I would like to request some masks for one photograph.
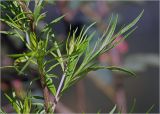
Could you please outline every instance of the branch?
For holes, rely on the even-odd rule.
[[[60,91],[62,88],[63,83],[65,78],[65,74],[63,74],[59,85],[58,88],[57,92],[55,96],[54,104],[52,108],[53,110],[54,111],[57,104],[59,100],[59,97]]]
[[[45,108],[45,112],[48,113],[49,113],[49,109],[51,108],[49,108],[51,105],[50,100],[50,96],[49,91],[45,82],[45,77],[43,72],[40,68],[42,67],[38,66],[39,67],[40,79],[41,84],[43,91],[44,102]]]

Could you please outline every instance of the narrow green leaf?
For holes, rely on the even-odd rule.
[[[109,114],[114,114],[116,109],[116,104],[111,111],[110,110]]]
[[[28,60],[26,63],[19,72],[19,75],[23,73],[23,72],[27,67],[30,63],[33,58],[34,58],[35,54],[35,52]]]
[[[15,22],[15,23],[20,21],[20,20],[29,19],[26,17],[21,17],[23,18],[19,18],[13,22]],[[28,20],[28,21],[29,21],[30,20]]]
[[[14,29],[16,33],[16,34],[18,37],[19,38],[24,42],[24,36],[20,34],[20,31],[19,31],[15,29]]]
[[[108,43],[108,42],[112,37],[116,28],[117,23],[118,19],[118,14],[113,21],[110,29],[108,34],[104,40],[102,44],[102,45],[99,50],[101,51]]]
[[[5,31],[0,31],[0,34],[5,34],[10,35],[14,35],[16,33]]]
[[[96,113],[98,114],[102,113],[101,112],[100,108],[99,111]]]
[[[33,79],[32,80],[30,83],[31,86],[33,82],[39,80],[40,78],[41,77],[37,77]]]
[[[91,27],[97,23],[95,22],[93,23],[89,26],[88,26],[84,32],[83,32],[82,36],[79,41],[80,43],[81,41],[82,40],[84,36]]]
[[[128,25],[123,29],[121,30],[121,34],[122,34],[128,30],[136,24],[142,16],[144,12],[144,10],[142,10],[142,11],[136,19],[135,19]]]
[[[46,74],[46,77],[49,78],[58,78],[58,76],[52,73],[53,74]]]
[[[3,7],[5,9],[7,7],[0,2],[0,6],[1,10]]]
[[[57,18],[50,22],[50,24],[56,23],[60,21],[60,20],[66,16],[66,15],[67,14],[63,15]]]
[[[108,69],[112,71],[120,71],[124,72],[133,76],[137,75],[131,71],[127,69],[114,66],[109,66],[111,67],[105,67]]]
[[[15,68],[15,66],[4,66],[0,67],[0,69],[11,68]]]
[[[115,47],[127,38],[128,38],[128,36],[132,34],[137,28],[136,26],[135,28],[134,28],[128,33],[124,36],[123,35],[123,39],[122,37],[121,39],[117,41],[112,44],[109,45],[108,48],[104,49],[99,53],[102,54],[105,52],[108,52],[109,51]]]
[[[60,48],[65,44],[61,43],[57,43],[58,47],[55,47],[54,45],[49,49],[47,51],[45,55],[47,55],[52,52],[58,49],[59,48]]]
[[[32,105],[42,106],[43,108],[44,104],[42,103],[32,103]]]
[[[5,93],[4,94],[11,103],[13,102],[13,99]]]
[[[91,71],[95,71],[101,69],[107,69],[113,71],[120,71],[124,72],[133,76],[135,76],[135,73],[131,72],[133,71],[130,71],[127,69],[114,66],[108,66],[110,67],[102,66],[90,66],[92,67],[88,67],[83,70],[76,75],[80,75],[85,74]]]
[[[45,99],[41,96],[32,96],[32,99],[36,99],[43,100]]]
[[[124,27],[112,38],[110,42],[112,42],[120,35],[124,34],[126,32],[136,24],[142,16],[144,12],[144,10],[142,10],[142,11],[137,18],[132,21],[131,23]]]
[[[23,56],[18,58],[14,61],[14,65],[18,65],[17,64],[26,62],[28,59],[28,57],[27,56]]]
[[[106,35],[108,32],[112,22],[113,17],[113,13],[109,20],[109,23],[106,30],[104,32],[100,39],[103,39]]]
[[[15,28],[21,30],[21,28],[20,27],[16,25],[11,22],[5,20],[4,22],[12,28]],[[1,21],[2,21],[2,20],[1,19]]]
[[[16,58],[19,57],[25,56],[29,56],[33,55],[33,52],[27,52],[29,53],[16,54],[9,54],[8,57]]]
[[[41,32],[46,32],[47,29],[52,28],[51,26],[59,21],[63,18],[64,18],[65,15],[63,15],[55,19],[45,26]]]
[[[39,21],[40,21],[44,18],[46,17],[46,12],[45,12],[41,14],[37,17],[36,23],[35,21],[35,23],[37,27]]]
[[[154,104],[147,110],[146,114],[149,114],[154,107],[155,105]]]
[[[5,93],[6,94],[4,94],[11,103],[13,107],[18,114],[20,114],[20,108],[16,102],[14,101],[15,100],[10,97]]]
[[[54,45],[57,49],[57,53],[59,58],[59,60],[58,60],[60,64],[63,71],[64,71],[64,67],[62,55],[58,45],[56,41],[55,40]]]
[[[32,49],[36,49],[38,41],[37,40],[35,33],[31,32],[30,33],[30,37],[29,37],[31,45],[32,44],[31,48],[32,46]]]
[[[34,9],[34,14],[33,12],[34,18],[36,21],[37,19],[40,14],[40,10],[41,12],[42,6],[40,5],[36,6]]]
[[[136,99],[134,98],[132,106],[129,112],[129,114],[133,113],[133,112],[135,108],[136,103]]]
[[[24,101],[23,105],[24,104],[23,110],[23,114],[29,114],[31,109],[30,104],[30,98],[29,100],[26,96],[25,98]]]
[[[48,41],[49,41],[49,37],[51,30],[50,28],[46,33],[46,37],[45,44],[45,49],[47,49]]]
[[[52,78],[50,78],[46,77],[46,82],[47,86],[53,95],[55,96],[56,92],[56,89],[53,83],[52,82]]]
[[[0,113],[3,114],[7,114],[1,107],[0,109]]]
[[[53,65],[45,72],[47,73],[54,69],[54,68],[60,64],[61,63],[57,63]]]
[[[49,87],[48,85],[49,90],[51,91],[52,95],[56,95],[56,89],[54,85],[50,85]]]

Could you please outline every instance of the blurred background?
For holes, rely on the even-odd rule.
[[[138,29],[127,39],[118,46],[109,52],[104,54],[98,58],[99,63],[103,65],[112,65],[121,66],[129,69],[133,71],[137,74],[136,77],[131,77],[125,74],[114,73],[109,71],[104,70],[100,70],[95,72],[91,72],[81,81],[75,86],[65,93],[57,107],[56,112],[84,112],[89,113],[98,112],[98,111],[103,113],[108,112],[117,104],[118,109],[121,109],[124,113],[130,111],[131,107],[136,99],[136,103],[134,111],[136,113],[145,113],[153,104],[154,106],[151,112],[155,113],[159,113],[159,1],[99,1],[101,0],[93,1],[62,1],[50,2],[44,7],[43,12],[47,11],[47,16],[43,22],[40,24],[43,25],[62,15],[67,14],[62,21],[53,26],[54,31],[56,35],[57,41],[66,40],[69,29],[70,24],[72,25],[72,29],[81,28],[85,25],[87,26],[91,23],[96,21],[98,23],[86,34],[89,34],[96,30],[96,36],[92,42],[95,42],[96,40],[103,32],[108,26],[109,18],[112,15],[118,14],[119,16],[117,31],[124,25],[129,23],[138,16],[138,15],[144,8],[144,14],[140,20],[137,25]],[[6,69],[1,71],[1,101],[2,107],[9,112],[13,112],[3,94],[5,92],[9,92],[13,89],[18,92],[20,91],[21,95],[25,94],[25,89],[29,83],[32,77],[25,76],[23,77],[17,76],[15,70]],[[22,52],[26,49],[24,45],[19,41],[4,35],[1,35],[1,66],[12,65],[14,61],[6,55],[8,54],[13,53],[18,53]],[[33,84],[32,93],[42,95],[38,82]],[[2,23],[0,23],[1,29],[9,29]],[[30,4],[30,8],[33,9],[34,4]],[[38,75],[33,71],[32,71],[33,75]]]

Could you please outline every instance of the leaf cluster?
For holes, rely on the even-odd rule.
[[[43,97],[39,96],[32,96],[30,91],[26,96],[23,97],[25,98],[21,98],[21,99],[17,96],[15,92],[12,92],[12,96],[10,96],[7,94],[6,93],[4,94],[9,101],[10,103],[13,107],[13,108],[17,114],[30,114],[28,113],[43,114],[44,112],[44,104],[42,103],[36,103],[32,101],[34,100],[43,100]],[[4,110],[3,112],[2,108],[0,112],[3,114],[6,114]]]
[[[143,10],[136,19],[135,19],[129,24],[122,28],[116,33],[115,32],[116,27],[118,18],[118,14],[113,20],[113,17],[111,17],[108,28],[96,42],[92,48],[90,45],[90,43],[95,34],[95,32],[92,32],[94,33],[88,35],[87,32],[95,23],[91,24],[89,27],[85,28],[83,27],[78,37],[76,39],[76,33],[77,29],[72,33],[74,34],[70,36],[70,33],[69,35],[66,43],[67,61],[66,68],[65,72],[66,78],[63,89],[63,91],[68,88],[75,83],[84,77],[86,73],[97,70],[101,69],[105,69],[112,70],[112,71],[116,70],[120,71],[125,72],[131,75],[135,75],[135,74],[127,69],[122,68],[114,66],[100,66],[96,63],[95,62],[97,57],[104,53],[109,51],[115,47],[125,39],[132,33],[134,32],[137,27],[134,27],[134,26],[138,21],[142,15],[143,14]],[[124,37],[118,40],[116,39],[121,35],[125,36]],[[78,64],[80,60],[82,60],[81,64]]]

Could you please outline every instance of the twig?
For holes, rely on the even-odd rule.
[[[48,112],[49,111],[50,103],[49,95],[49,91],[45,83],[45,78],[43,74],[41,72],[40,76],[41,86],[42,86],[44,99],[45,111]]]
[[[53,109],[54,112],[56,106],[59,99],[60,90],[61,90],[65,77],[65,74],[63,74],[59,85],[58,88],[57,92],[55,96],[54,104],[52,109]]]

